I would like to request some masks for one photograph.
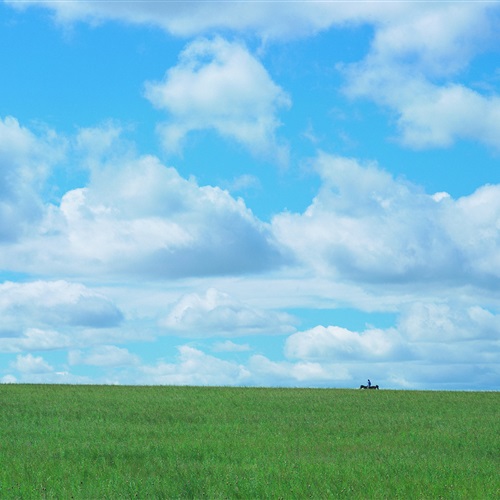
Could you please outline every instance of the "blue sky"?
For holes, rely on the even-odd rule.
[[[500,4],[496,2],[64,2],[11,0],[0,3],[0,377],[1,382],[356,387],[370,379],[382,387],[396,389],[498,390],[500,386]]]

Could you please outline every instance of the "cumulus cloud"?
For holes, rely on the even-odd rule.
[[[0,331],[0,352],[20,352],[29,351],[52,350],[61,349],[69,347],[76,340],[67,335],[54,330],[35,328],[28,328],[24,330],[16,330],[12,333],[10,332]],[[27,318],[26,323],[31,322]]]
[[[494,341],[500,339],[500,316],[478,305],[470,305],[466,306],[447,302],[416,302],[403,309],[398,325],[399,330],[410,342],[429,342],[436,343],[464,342],[476,340],[481,341]]]
[[[17,372],[16,375],[8,374],[1,378],[2,383],[26,383],[49,384],[83,384],[96,383],[88,377],[76,375],[64,370],[60,371],[56,371],[56,369],[40,356],[29,355],[18,355],[15,361],[10,364],[9,369]]]
[[[418,282],[424,280],[429,283],[444,282],[488,284],[498,283],[500,276],[498,269],[500,234],[497,227],[500,214],[500,186],[486,186],[467,196],[454,201],[451,197],[427,195],[420,187],[394,178],[375,164],[361,164],[355,160],[320,154],[315,165],[322,178],[322,187],[312,203],[303,214],[282,213],[273,219],[273,229],[279,241],[293,250],[300,261],[321,273],[350,279],[359,283]]]
[[[434,76],[445,76],[455,74],[466,66],[474,55],[485,48],[495,34],[495,24],[496,6],[470,2],[452,2],[440,3],[436,2],[432,4],[415,6],[415,8],[401,10],[400,15],[390,18],[384,23],[381,18],[366,62],[381,66],[396,66],[408,70],[410,66],[418,73]]]
[[[231,42],[218,37],[212,39],[199,39],[189,44],[181,54],[178,65],[168,70],[162,82],[147,82],[145,95],[156,107],[168,111],[171,119],[160,128],[165,146],[170,151],[178,151],[185,136],[192,130],[212,129],[218,132],[221,136],[230,138],[240,143],[255,154],[273,158],[284,164],[287,154],[286,147],[278,144],[276,137],[276,130],[280,124],[276,116],[279,109],[290,106],[290,98],[279,86],[274,83],[261,63],[241,43]]]
[[[208,355],[198,349],[185,345],[178,347],[178,357],[174,363],[159,362],[155,365],[142,367],[142,375],[143,383],[182,385],[237,385],[245,381],[249,373],[243,366],[233,362],[225,361],[213,356]]]
[[[363,381],[366,373],[381,385],[392,387],[429,387],[452,388],[456,386],[485,387],[494,387],[499,373],[498,359],[500,332],[500,315],[478,306],[449,301],[433,302],[414,302],[403,308],[396,325],[386,329],[367,328],[359,332],[333,325],[327,326],[317,326],[308,330],[297,332],[287,338],[283,352],[291,360],[316,364],[323,368],[331,367],[344,368],[351,377]]]
[[[174,169],[164,167],[154,158],[146,156],[118,169],[110,168],[96,176],[93,183],[86,189],[67,193],[61,202],[60,213],[68,229],[67,236],[68,251],[84,262],[97,261],[98,267],[121,272],[175,277],[189,275],[217,274],[264,269],[279,261],[279,256],[264,225],[256,220],[241,200],[235,200],[225,191],[212,186],[199,187],[195,182],[182,179]],[[113,178],[114,191],[105,197],[102,190],[107,189],[109,177]],[[116,260],[115,255],[120,255],[120,261]],[[255,259],[255,253],[262,259]]]
[[[62,198],[59,204],[45,205],[43,220],[34,231],[16,245],[5,246],[0,259],[2,268],[39,272],[42,268],[47,272],[62,272],[74,275],[84,274],[146,276],[159,278],[257,272],[278,266],[285,261],[274,242],[267,225],[256,219],[241,199],[235,199],[228,192],[217,187],[198,185],[195,180],[182,178],[175,169],[166,167],[154,156],[137,156],[120,141],[119,132],[112,134],[108,125],[104,129],[107,140],[103,142],[96,129],[82,131],[79,136],[79,155],[89,154],[90,182],[86,187],[70,190]]]
[[[373,329],[367,330],[361,333],[351,331],[347,329],[335,326],[318,326],[310,330],[296,333],[287,338],[285,352],[288,357],[305,360],[339,360],[344,362],[354,360],[358,361],[365,360],[376,361],[401,358],[407,356],[403,343],[397,332],[391,329],[387,330]]]
[[[169,314],[160,324],[171,331],[195,337],[204,337],[220,335],[231,336],[266,333],[271,334],[288,333],[293,330],[294,318],[289,314],[263,310],[249,306],[223,292],[210,287],[204,295],[194,293],[183,296],[172,308]]]
[[[476,140],[496,149],[500,148],[499,135],[500,137],[500,97],[496,95],[484,95],[461,84],[451,83],[436,85],[420,76],[408,75],[399,67],[378,67],[363,63],[348,70],[349,86],[346,92],[352,97],[369,97],[377,102],[394,110],[397,114],[397,123],[402,144],[415,148],[446,147],[461,139]]]
[[[40,193],[43,184],[50,172],[50,167],[62,157],[64,147],[64,143],[58,139],[53,131],[46,130],[37,135],[19,124],[18,120],[8,115],[3,120],[0,116],[0,243],[14,241],[27,231],[31,225],[37,222],[42,218],[43,208]]]
[[[161,361],[153,365],[147,365],[140,367],[138,377],[142,383],[153,384],[196,385],[230,385],[257,386],[261,385],[274,386],[299,386],[322,385],[334,382],[345,382],[350,380],[350,375],[347,369],[341,366],[328,365],[306,361],[291,362],[287,361],[273,361],[262,355],[252,355],[246,364],[223,360],[215,356],[208,355],[202,351],[187,345],[178,346],[178,355],[174,362],[168,363]]]
[[[251,375],[251,379],[255,385],[276,386],[315,386],[327,384],[342,384],[352,379],[351,375],[347,366],[336,365],[329,363],[323,363],[312,361],[299,361],[295,362],[285,361],[274,361],[262,355],[255,355],[250,358],[248,365]]]
[[[5,282],[0,285],[0,314],[2,318],[2,324],[0,328],[0,336],[4,335],[9,337],[24,335],[23,339],[17,340],[27,347],[31,344],[39,345],[35,338],[43,337],[48,346],[62,342],[66,343],[63,336],[52,331],[61,327],[84,327],[103,328],[116,326],[123,320],[123,315],[116,305],[104,296],[80,284],[60,280],[58,281],[38,281],[22,283]],[[53,330],[46,330],[47,325]],[[40,336],[37,332],[43,332]]]
[[[21,373],[34,374],[46,373],[54,371],[54,368],[48,363],[40,356],[33,356],[31,353],[26,355],[19,355],[16,357],[16,361],[11,364],[11,367]]]
[[[349,96],[369,98],[395,112],[401,141],[404,145],[416,148],[445,147],[460,139],[476,140],[494,148],[500,148],[500,97],[495,94],[483,94],[455,81],[458,74],[466,68],[473,57],[493,43],[498,16],[491,5],[472,3],[456,3],[450,2],[438,7],[424,8],[410,16],[405,16],[378,26],[369,54],[361,61],[344,68],[347,79],[346,92]]]
[[[90,352],[83,352],[79,350],[73,350],[68,352],[68,361],[70,365],[89,365],[101,367],[111,367],[137,365],[140,361],[139,357],[131,353],[125,348],[121,348],[111,345],[102,345],[93,348]]]

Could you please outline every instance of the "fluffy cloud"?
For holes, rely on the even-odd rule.
[[[14,241],[27,231],[30,226],[41,219],[43,210],[40,192],[44,182],[50,171],[50,165],[60,160],[64,147],[63,141],[58,140],[53,131],[45,131],[38,136],[26,128],[21,126],[15,118],[9,116],[4,119],[0,118],[0,243]]]
[[[348,82],[345,91],[352,97],[362,97],[370,99],[395,111],[402,144],[415,148],[446,147],[460,139],[475,140],[496,148],[500,148],[500,96],[493,94],[483,94],[453,80],[465,68],[478,51],[484,50],[494,42],[497,16],[490,5],[473,3],[452,3],[423,9],[412,16],[399,18],[395,21],[382,24],[378,27],[369,53],[363,61],[345,67]]]
[[[408,70],[411,66],[416,74],[424,74],[436,77],[454,74],[464,68],[477,51],[483,50],[495,35],[495,25],[496,7],[492,5],[467,2],[453,2],[437,3],[417,6],[400,10],[399,15],[388,17],[383,23],[384,15],[379,20],[378,25],[369,54],[365,62],[373,66],[398,67]]]
[[[459,304],[453,304],[448,301],[439,303],[429,302],[417,302],[404,309],[398,324],[398,329],[409,341],[417,343],[445,343],[475,341],[494,341],[500,338],[500,316],[482,307],[475,305],[464,306]]]
[[[336,326],[318,326],[309,330],[298,332],[288,337],[285,346],[285,355],[290,359],[316,364],[325,369],[332,366],[343,367],[352,378],[362,380],[366,373],[381,385],[389,387],[429,387],[452,388],[456,386],[485,387],[494,387],[499,374],[498,355],[500,332],[500,316],[479,306],[466,306],[462,303],[438,302],[414,303],[403,309],[396,326],[388,329],[368,328],[360,333]]]
[[[46,373],[51,372],[55,369],[49,364],[40,356],[34,356],[30,354],[25,355],[19,355],[16,357],[16,361],[12,363],[11,368],[12,368],[22,373],[33,374]]]
[[[0,352],[14,352],[64,349],[98,341],[102,337],[108,337],[105,333],[121,325],[124,319],[123,313],[109,298],[81,284],[60,280],[56,281],[37,281],[22,283],[5,282],[0,284],[0,314],[2,321],[0,328]],[[127,335],[122,331],[121,336]]]
[[[164,81],[146,83],[146,97],[158,108],[167,110],[171,120],[160,128],[167,150],[178,150],[182,141],[188,132],[193,130],[214,129],[221,135],[235,140],[255,154],[272,157],[283,163],[286,158],[286,148],[277,144],[275,132],[280,124],[276,116],[278,109],[290,106],[290,99],[284,91],[274,83],[261,63],[240,43],[231,43],[218,37],[211,39],[200,39],[189,44],[181,54],[179,64],[167,71]]]
[[[5,246],[0,259],[0,266],[6,269],[38,272],[42,270],[77,275],[85,274],[149,276],[163,278],[261,271],[281,265],[283,259],[267,226],[256,219],[241,199],[235,199],[227,192],[217,187],[197,185],[194,179],[187,180],[181,177],[175,169],[164,167],[157,158],[150,156],[138,157],[120,142],[119,132],[113,133],[109,126],[104,128],[102,137],[95,129],[81,131],[77,141],[80,155],[87,155],[91,178],[88,186],[68,191],[58,205],[45,205],[43,221],[27,237],[15,244]]]
[[[449,146],[459,139],[476,140],[494,148],[500,148],[500,97],[496,95],[484,95],[463,85],[451,83],[441,86],[433,84],[423,78],[405,74],[401,68],[373,67],[362,64],[348,72],[350,84],[347,91],[349,95],[357,97],[368,97],[383,105],[394,109],[398,115],[397,122],[403,144],[414,148],[441,147]]]
[[[185,345],[178,348],[178,359],[173,363],[158,362],[155,366],[146,366],[142,367],[142,383],[182,385],[237,385],[244,382],[248,375],[248,371],[242,366],[233,362],[228,362],[206,354],[199,350],[189,346]]]
[[[257,386],[261,385],[274,386],[298,386],[323,385],[334,382],[349,382],[351,376],[346,368],[306,361],[291,362],[285,361],[275,362],[262,355],[252,355],[246,364],[237,363],[233,361],[226,361],[214,356],[208,355],[202,351],[187,345],[178,346],[178,357],[173,363],[159,362],[155,365],[141,366],[137,375],[141,383],[152,384],[195,385],[230,385]]]
[[[101,367],[112,367],[133,365],[137,365],[140,361],[137,355],[132,354],[125,348],[121,348],[111,345],[103,345],[93,348],[90,352],[84,353],[78,350],[70,351],[68,354],[68,361],[70,365],[79,365],[83,364]]]
[[[359,361],[365,360],[376,361],[386,360],[395,358],[399,360],[407,355],[401,339],[395,330],[381,330],[373,329],[360,333],[351,331],[347,329],[334,326],[325,327],[318,326],[310,330],[296,333],[288,337],[285,348],[286,355],[290,358],[306,360],[335,360],[345,362],[354,360]]]
[[[28,328],[21,331],[14,330],[14,333],[10,332],[0,331],[0,352],[18,352],[61,349],[69,347],[76,340],[67,335],[54,330],[35,328]],[[16,329],[20,326],[16,324]],[[25,322],[30,323],[29,319]]]
[[[31,345],[55,345],[63,341],[65,337],[44,328],[48,326],[54,329],[62,327],[85,327],[102,328],[116,326],[122,321],[123,317],[122,313],[109,299],[80,284],[58,281],[39,281],[23,283],[7,282],[0,284],[0,314],[2,318],[2,326],[0,326],[0,336],[12,337],[24,334],[23,338],[17,340],[27,348]],[[38,342],[34,339],[44,337],[45,342]]]
[[[160,324],[172,331],[194,337],[203,337],[220,335],[229,336],[256,334],[269,334],[288,333],[294,330],[293,326],[294,320],[289,314],[263,310],[251,307],[218,290],[211,288],[203,295],[194,293],[183,296],[172,308],[169,314]]]
[[[88,384],[94,382],[87,377],[75,375],[65,371],[58,371],[41,356],[33,356],[31,353],[26,355],[18,355],[15,360],[9,365],[9,369],[17,372],[16,375],[8,374],[1,378],[1,383],[21,383],[66,384]]]
[[[257,385],[272,386],[318,386],[332,384],[342,385],[349,382],[352,378],[348,368],[345,366],[336,365],[329,363],[321,363],[310,361],[301,361],[295,362],[283,361],[275,362],[262,355],[255,355],[250,358],[248,365],[249,370],[253,384]]]
[[[441,193],[436,196],[426,194],[417,186],[393,178],[374,164],[362,165],[354,160],[320,154],[316,166],[323,180],[322,187],[312,203],[303,214],[283,213],[274,218],[273,227],[278,240],[292,249],[300,260],[320,273],[351,279],[360,283],[415,282],[498,283],[500,276],[498,264],[500,239],[498,224],[500,216],[500,186],[486,186],[468,196],[455,200]]]
[[[61,202],[60,213],[67,228],[66,237],[69,252],[84,262],[93,262],[112,271],[175,277],[189,275],[217,274],[264,269],[279,261],[279,254],[273,247],[265,227],[256,220],[241,200],[234,200],[227,192],[215,187],[199,187],[195,182],[182,179],[174,169],[164,167],[154,158],[146,157],[121,165],[119,169],[109,168],[98,174],[88,188],[67,193]],[[103,190],[107,188],[112,177],[114,191],[105,196]],[[255,259],[255,253],[262,259]]]

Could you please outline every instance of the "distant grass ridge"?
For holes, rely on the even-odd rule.
[[[500,443],[499,392],[459,392],[375,391],[316,389],[73,386],[54,385],[0,385],[0,498],[375,498],[450,498],[477,499],[500,498]]]

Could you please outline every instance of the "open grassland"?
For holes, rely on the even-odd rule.
[[[322,498],[500,498],[500,393],[331,390],[323,389],[293,389],[4,385],[0,389],[0,498]]]

